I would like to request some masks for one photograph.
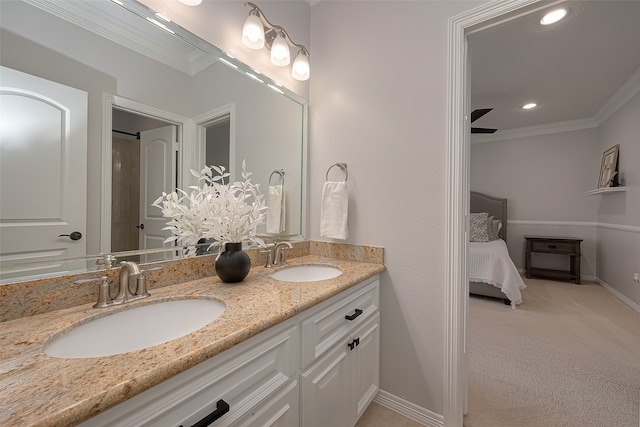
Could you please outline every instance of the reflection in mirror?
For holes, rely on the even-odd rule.
[[[38,93],[42,84],[65,88],[79,96],[79,106],[65,109],[68,103],[53,102],[46,105],[64,105],[58,110],[57,124],[85,116],[82,124],[68,128],[85,137],[70,138],[66,132],[49,133],[63,136],[48,151],[40,150],[40,156],[13,157],[14,168],[5,168],[7,131],[0,134],[3,161],[0,200],[0,279],[4,282],[33,277],[96,269],[103,253],[163,246],[149,222],[162,220],[159,210],[141,202],[145,189],[150,191],[147,200],[155,200],[161,188],[185,188],[194,183],[189,169],[200,170],[205,164],[226,165],[236,180],[243,158],[266,196],[272,171],[282,169],[286,171],[285,225],[278,238],[301,238],[304,229],[305,101],[239,62],[229,58],[220,63],[221,51],[171,23],[172,34],[143,18],[151,13],[146,7],[134,1],[124,1],[124,8],[109,0],[96,0],[89,2],[62,2],[47,0],[0,2],[0,36],[2,97],[16,95],[7,88],[20,86],[8,77],[14,71],[37,81],[29,94]],[[145,186],[142,169],[146,158],[136,137],[159,127],[173,128],[173,151],[154,155],[153,165],[162,164],[165,173],[161,178],[147,180],[156,187]],[[28,218],[38,219],[34,235],[23,241],[23,247],[12,246],[7,238],[10,228],[23,230]],[[25,214],[24,209],[31,209],[35,201],[43,201],[51,212]],[[32,114],[10,122],[33,128]],[[28,99],[55,100],[59,92],[50,93],[43,89],[42,96]],[[84,146],[75,150],[61,149],[78,138]],[[77,154],[80,159],[54,158],[53,153]],[[66,211],[81,213],[79,222],[66,218]],[[163,252],[163,259],[176,256],[176,248]],[[34,186],[41,188],[42,196],[30,197]],[[63,185],[70,184],[81,185],[75,191],[64,190]],[[73,231],[80,231],[82,238],[74,241],[69,237]],[[120,225],[122,212],[130,210],[130,217]],[[59,260],[69,257],[81,260],[75,264]],[[67,200],[71,194],[84,196],[82,200]],[[2,130],[8,122],[3,110]],[[268,235],[265,223],[259,233]],[[128,177],[121,170],[126,164]],[[36,176],[28,171],[42,171]],[[4,199],[10,193],[14,199]]]

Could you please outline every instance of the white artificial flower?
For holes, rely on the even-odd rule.
[[[253,174],[246,171],[246,160],[242,161],[242,176],[243,180],[225,184],[225,178],[230,177],[223,166],[208,166],[198,172],[191,170],[192,174],[198,178],[199,185],[189,187],[190,193],[181,190],[168,194],[164,193],[152,205],[161,209],[164,217],[171,218],[164,229],[174,233],[165,242],[175,241],[182,245],[195,245],[200,238],[215,239],[214,245],[224,247],[224,243],[234,243],[249,241],[264,246],[262,239],[256,237],[257,228],[265,219],[267,207],[259,188],[259,184],[254,184],[249,177]]]

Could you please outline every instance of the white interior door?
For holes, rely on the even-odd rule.
[[[162,242],[172,234],[168,231],[163,229],[168,219],[163,217],[160,209],[151,205],[163,192],[168,193],[175,191],[176,187],[177,167],[177,154],[176,127],[172,125],[156,129],[141,132],[140,141],[140,249],[149,249],[173,246]]]
[[[3,270],[2,279],[13,277],[11,272],[5,271],[14,263],[34,263],[86,255],[86,192],[87,108],[88,96],[86,92],[4,67],[0,67],[0,260]],[[43,264],[39,267],[28,267],[35,274],[50,272],[51,266]]]

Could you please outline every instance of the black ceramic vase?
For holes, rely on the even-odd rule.
[[[251,265],[250,259],[247,253],[242,250],[242,243],[225,243],[225,251],[221,253],[215,263],[215,267],[216,273],[221,280],[226,283],[234,283],[241,282],[248,275]]]

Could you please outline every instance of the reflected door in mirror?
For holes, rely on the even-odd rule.
[[[163,230],[168,220],[157,207],[152,206],[153,202],[164,193],[170,193],[176,190],[177,186],[176,180],[177,160],[176,126],[170,126],[141,132],[140,147],[140,224],[144,224],[144,228],[140,227],[140,249],[150,249],[168,247],[163,241],[170,236],[169,230]]]
[[[87,141],[87,102],[88,96],[86,92],[4,67],[0,67],[0,192],[3,198],[0,207],[0,255],[4,267],[13,261],[28,262],[83,256],[86,251],[86,183]],[[77,231],[84,237],[72,241],[68,236]],[[35,269],[32,274],[46,273]]]

